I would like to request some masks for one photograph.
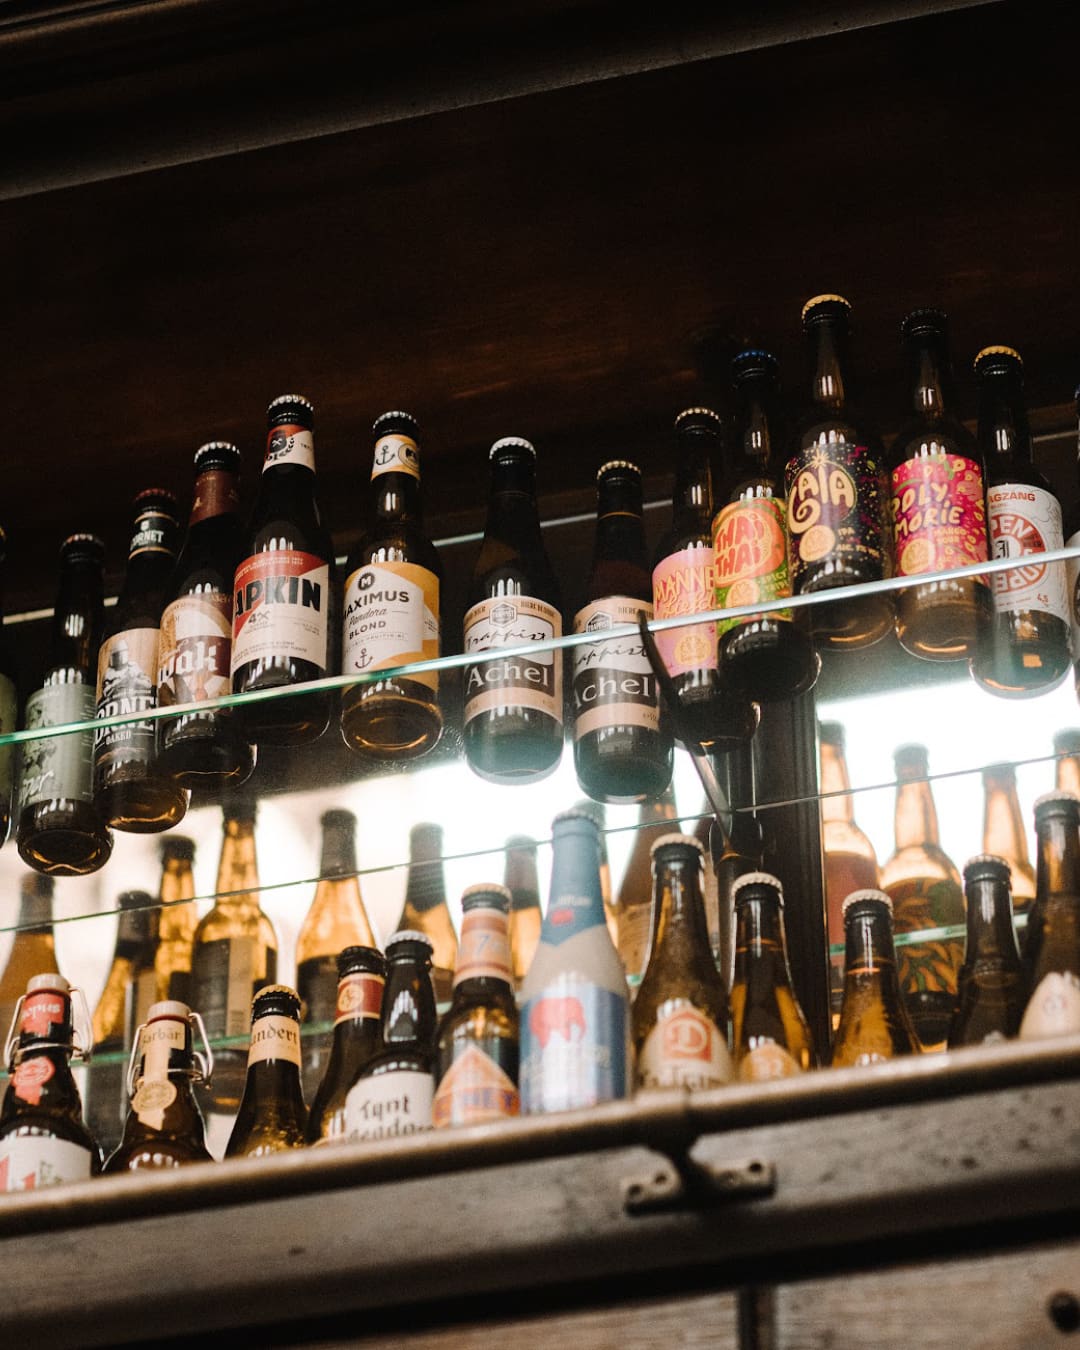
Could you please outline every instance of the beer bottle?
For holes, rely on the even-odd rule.
[[[652,577],[655,618],[689,617],[715,608],[715,582],[712,522],[714,511],[712,459],[720,450],[722,426],[719,416],[708,408],[687,408],[675,418],[676,465],[671,524],[657,547]],[[656,632],[656,645],[674,682],[679,705],[679,725],[716,753],[728,751],[749,741],[755,732],[759,713],[755,705],[725,687],[718,664],[716,623],[703,621]]]
[[[31,978],[39,973],[57,970],[57,963],[52,916],[54,885],[52,878],[31,873],[20,878],[20,901],[17,925],[4,969],[0,974],[0,1034],[6,1035],[12,1024],[16,1006]]]
[[[176,1167],[195,1162],[213,1161],[205,1142],[204,1124],[192,1086],[209,1078],[213,1061],[207,1045],[205,1056],[193,1048],[192,1022],[202,1023],[182,1001],[153,1002],[137,1032],[137,1054],[133,1054],[128,1075],[130,1103],[119,1145],[107,1158],[103,1171],[110,1173]]]
[[[629,1089],[629,1013],[625,971],[608,933],[600,887],[598,830],[592,818],[577,810],[557,814],[553,822],[553,858],[549,902],[538,947],[520,994],[522,1012],[520,1085],[522,1108],[527,1114],[577,1109],[626,1096]]]
[[[370,673],[439,657],[442,564],[423,523],[417,423],[409,413],[394,411],[382,414],[372,426],[376,438],[371,479],[374,497],[371,520],[347,558],[343,621],[343,674]],[[353,685],[342,693],[341,731],[347,745],[365,754],[400,759],[420,756],[436,746],[444,724],[438,698],[439,678],[436,670]]]
[[[10,1074],[0,1111],[0,1193],[36,1189],[66,1182],[84,1180],[101,1172],[100,1149],[83,1121],[79,1093],[69,1064],[74,1053],[85,1059],[90,1051],[82,1034],[77,1045],[72,1013],[72,987],[56,972],[36,974],[28,983],[7,1037],[5,1060]]]
[[[720,609],[791,596],[785,498],[778,452],[772,440],[777,429],[776,410],[778,363],[769,352],[747,348],[736,357],[731,368],[740,405],[734,446],[725,459],[719,509],[712,525],[715,556],[715,604]],[[718,621],[720,671],[731,686],[748,697],[763,700],[786,700],[808,691],[815,684],[821,664],[809,635],[806,610],[774,610],[764,613]]]
[[[645,971],[654,924],[652,849],[657,840],[672,833],[676,826],[677,811],[674,793],[670,785],[658,797],[641,805],[638,814],[638,821],[629,858],[619,885],[613,909],[616,921],[616,948],[627,975],[633,981],[638,980]]]
[[[619,933],[615,898],[613,894],[610,863],[607,846],[605,805],[590,798],[582,798],[575,803],[572,809],[582,812],[592,819],[599,833],[600,860],[600,885],[608,929],[617,950]]]
[[[193,940],[199,922],[192,865],[195,851],[194,841],[184,836],[169,835],[161,843],[162,874],[159,895],[159,937],[155,959],[157,1001],[176,1001],[188,1003],[191,997],[191,972]]]
[[[509,925],[511,957],[515,987],[519,989],[529,968],[539,941],[542,919],[537,872],[537,842],[529,836],[516,835],[506,839],[505,854],[504,883],[512,898]]]
[[[986,457],[988,529],[991,557],[1016,559],[1064,547],[1061,506],[1044,475],[1035,468],[1023,388],[1022,361],[1013,348],[997,346],[983,349],[974,361],[978,392],[978,439]],[[1048,690],[1062,681],[1070,668],[1070,607],[1064,563],[1042,564],[1037,561],[990,576],[994,610],[979,632],[970,671],[977,683],[991,693],[1021,698]]]
[[[321,816],[322,842],[319,877],[313,901],[302,923],[296,943],[297,987],[303,1006],[302,1024],[309,1029],[302,1034],[302,1077],[310,1092],[322,1078],[329,1053],[338,992],[337,955],[350,946],[377,947],[376,939],[363,904],[357,872],[355,841],[356,816],[345,810],[329,810]]]
[[[810,1030],[792,987],[787,951],[781,882],[774,876],[763,872],[746,872],[730,886],[736,915],[734,971],[730,999],[733,1047],[738,1080],[745,1082],[765,1081],[807,1071],[817,1063]]]
[[[967,925],[965,956],[958,977],[958,1008],[949,1031],[948,1044],[950,1048],[1016,1036],[1024,1009],[1024,984],[1020,956],[1013,921],[1013,902],[1009,886],[1010,864],[1003,858],[985,854],[972,858],[964,867]]]
[[[439,1022],[436,1038],[436,1090],[433,1103],[433,1127],[482,1123],[518,1115],[519,1021],[513,990],[508,924],[511,896],[504,886],[482,884],[469,887],[462,896],[462,928],[451,1005]]]
[[[612,461],[599,469],[595,547],[584,607],[574,616],[574,633],[596,633],[599,640],[572,648],[575,769],[580,787],[593,798],[614,802],[636,802],[653,796],[669,785],[672,769],[672,738],[665,719],[661,720],[658,689],[640,635],[604,636],[613,626],[637,625],[640,614],[653,618],[651,579],[647,563],[640,469],[624,461]]]
[[[1021,1038],[1034,1039],[1080,1031],[1080,799],[1069,793],[1059,792],[1042,795],[1035,803],[1035,823],[1037,842],[1037,893],[1029,918],[1023,954],[1028,998],[1020,1029]]]
[[[894,753],[897,788],[895,812],[895,851],[881,868],[881,887],[890,896],[895,932],[906,933],[964,924],[964,904],[960,876],[954,864],[940,848],[937,816],[928,774],[927,750],[921,745],[902,745]],[[899,952],[899,981],[907,1011],[925,1049],[944,1043],[956,1004],[957,976],[963,957],[963,940],[958,937],[904,945]]]
[[[350,1140],[371,1140],[406,1136],[432,1129],[435,1057],[436,1009],[431,977],[431,943],[423,933],[402,930],[391,937],[386,946],[387,980],[383,996],[380,1032],[383,1050],[367,1062],[347,1094],[345,1109],[345,1131]]]
[[[127,1062],[133,1047],[135,1030],[145,1019],[157,995],[155,960],[159,916],[152,897],[144,891],[134,890],[121,893],[114,953],[104,988],[94,1012],[92,1024],[94,1058],[89,1071],[86,1094],[86,1121],[106,1157],[118,1146],[127,1111],[128,1097],[126,1078]]]
[[[1027,913],[1035,896],[1035,873],[1029,859],[1027,838],[1017,795],[1015,771],[1011,764],[996,764],[984,768],[982,773],[985,795],[983,837],[983,852],[1004,859],[1010,869],[1012,902],[1017,913]]]
[[[1075,556],[1065,562],[1067,600],[1069,605],[1071,644],[1075,688],[1080,695],[1080,556]],[[1080,495],[1074,495],[1068,511],[1063,520],[1063,533],[1065,545],[1070,548],[1080,548]],[[1080,386],[1074,396],[1077,420],[1080,425]],[[1077,467],[1080,478],[1080,449],[1078,449]]]
[[[150,489],[136,496],[134,522],[124,583],[98,655],[96,718],[154,709],[157,704],[157,686],[160,621],[176,556],[179,530],[176,497],[164,490]],[[187,809],[190,794],[155,762],[156,727],[150,720],[96,729],[94,741],[94,793],[100,812],[113,828],[136,833],[161,832],[179,823]]]
[[[496,441],[491,449],[491,485],[484,539],[473,573],[468,608],[464,618],[464,651],[472,653],[560,638],[562,631],[560,591],[542,541],[535,490],[535,451],[530,442],[512,436]],[[555,769],[561,756],[563,731],[562,652],[546,650],[531,656],[489,660],[464,667],[464,745],[469,766],[480,776],[493,781],[524,782],[544,777]]]
[[[409,859],[404,906],[398,924],[399,929],[423,933],[432,945],[432,977],[437,1002],[443,1003],[450,999],[457,953],[457,940],[446,897],[443,861],[443,830],[439,825],[429,822],[420,822],[411,828],[409,836]]]
[[[879,1063],[901,1054],[916,1053],[922,1048],[899,992],[893,936],[891,901],[885,891],[866,889],[853,892],[844,902],[845,944],[845,976],[842,1012],[834,1041],[831,1062],[834,1068]]]
[[[1080,728],[1064,729],[1054,735],[1053,742],[1054,755],[1056,759],[1055,770],[1055,788],[1060,791],[1073,792],[1080,796]]]
[[[307,1113],[301,1086],[300,1045],[300,999],[296,992],[287,986],[273,985],[262,988],[253,999],[251,1011],[251,1031],[246,1079],[241,1103],[226,1150],[226,1157],[258,1157],[304,1145]]]
[[[315,494],[314,406],[300,395],[283,395],[269,404],[267,449],[242,561],[235,573],[231,664],[234,693],[276,690],[333,675],[331,650],[334,556],[329,532],[323,524]],[[248,735],[260,743],[299,745],[318,739],[329,723],[330,695],[322,690],[258,701],[236,710]]]
[[[796,596],[882,580],[891,575],[888,475],[881,441],[850,408],[847,355],[850,303],[838,295],[819,295],[806,302],[802,312],[812,371],[808,406],[798,419],[785,473],[792,586]],[[815,606],[811,620],[817,643],[828,648],[855,649],[880,640],[893,626],[894,608],[891,594],[872,594],[856,599],[840,596],[832,604]]]
[[[18,712],[17,685],[17,663],[8,628],[4,625],[4,607],[0,596],[0,736],[15,732]],[[0,749],[0,845],[6,840],[11,822],[12,802],[14,747],[4,744]],[[0,526],[0,577],[6,564],[7,544],[6,531]]]
[[[985,561],[988,555],[982,456],[974,438],[950,412],[951,388],[946,315],[937,309],[918,309],[906,315],[901,332],[907,354],[913,410],[890,449],[891,513],[897,576],[913,577]],[[990,590],[980,576],[909,586],[898,593],[896,631],[901,645],[913,655],[934,660],[962,659],[974,654],[977,628],[990,617]]]
[[[231,442],[215,441],[203,445],[195,452],[195,489],[188,529],[169,588],[170,599],[162,615],[158,663],[158,701],[163,706],[201,702],[231,693],[233,578],[244,553],[239,490],[240,452]],[[189,713],[158,724],[158,762],[182,787],[214,793],[247,780],[254,768],[255,752],[238,729],[232,711],[223,709],[210,712]]]
[[[247,1062],[245,1038],[249,1029],[249,1012],[254,994],[276,981],[278,945],[273,925],[259,905],[259,882],[255,838],[256,801],[241,791],[223,807],[224,837],[217,877],[215,905],[198,923],[193,939],[191,975],[192,1005],[200,1011],[216,1057],[213,1086],[200,1089],[211,1151],[219,1157],[225,1130],[231,1125],[243,1093]],[[234,1043],[227,1045],[218,1044],[227,1038]]]
[[[693,1089],[719,1086],[731,1080],[734,1072],[727,1042],[728,1007],[725,988],[710,951],[703,897],[704,863],[702,845],[694,837],[668,833],[651,846],[655,883],[654,924],[648,962],[632,1007],[632,1031],[637,1059],[636,1079],[638,1088],[684,1087]]]
[[[828,942],[830,946],[844,945],[844,928],[842,914],[843,901],[854,889],[877,888],[881,884],[875,847],[855,822],[853,798],[845,755],[845,734],[842,724],[832,721],[819,723],[821,809],[827,912]],[[830,998],[834,1020],[839,1016],[843,987],[843,956],[830,955]]]
[[[34,870],[60,876],[86,875],[99,869],[110,857],[113,839],[95,804],[93,788],[93,733],[86,730],[22,743],[17,806],[17,845],[21,858]],[[48,660],[41,686],[27,700],[24,719],[27,730],[93,720],[95,708],[95,686],[104,610],[103,574],[104,546],[97,537],[78,533],[65,540],[60,551],[60,580],[51,625]]]
[[[314,1095],[308,1118],[306,1141],[311,1144],[346,1138],[345,1106],[348,1093],[367,1063],[383,1048],[380,1036],[380,1018],[386,975],[386,960],[374,947],[351,946],[344,949],[337,958],[338,981],[332,1043],[324,1075]]]

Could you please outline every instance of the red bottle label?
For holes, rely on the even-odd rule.
[[[55,1065],[46,1055],[39,1055],[23,1061],[15,1068],[12,1080],[13,1090],[16,1096],[29,1104],[36,1105],[40,1104],[44,1085],[55,1075]]]
[[[45,1038],[54,1036],[54,1028],[62,1026],[69,1020],[69,1005],[67,997],[58,991],[41,990],[25,997],[22,1006],[20,1021],[21,1033]]]
[[[247,558],[237,569],[234,585],[232,670],[234,675],[243,666],[257,659],[306,661],[325,672],[328,664],[329,567],[324,559],[298,549],[266,550]]]
[[[892,513],[897,575],[912,576],[987,560],[986,515],[981,467],[975,462],[959,455],[944,453],[910,458],[892,471]]]
[[[385,981],[381,975],[370,973],[355,973],[343,977],[338,985],[335,1015],[335,1025],[344,1021],[356,1019],[378,1019],[380,1015]]]

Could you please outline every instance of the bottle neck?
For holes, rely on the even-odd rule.
[[[554,932],[562,942],[591,927],[606,925],[600,881],[598,839],[596,829],[589,822],[572,820],[563,823],[557,822],[554,829],[550,898],[544,922],[545,933]]]
[[[983,851],[1010,859],[1027,861],[1028,855],[1027,844],[1014,776],[1011,771],[1000,775],[987,775],[984,817]]]
[[[1071,817],[1054,815],[1037,822],[1037,901],[1043,902],[1058,896],[1075,900],[1080,904],[1080,835],[1075,821]]]
[[[259,882],[253,822],[233,819],[226,823],[217,879],[218,906],[257,910],[259,906],[258,893]]]
[[[734,981],[748,982],[759,970],[772,985],[790,985],[783,914],[777,897],[760,895],[741,899],[737,908],[736,945]]]
[[[488,905],[476,905],[464,910],[453,982],[455,1000],[470,1000],[475,997],[489,995],[497,997],[513,996],[513,972],[510,946],[508,914],[499,908]]]
[[[704,954],[709,955],[709,938],[701,884],[701,866],[695,861],[672,859],[663,864],[656,878],[654,904],[654,947],[659,952],[669,945],[690,947]]]
[[[524,542],[540,544],[540,529],[535,480],[535,464],[531,455],[523,454],[499,457],[492,461],[491,480],[486,529],[487,535],[514,540],[519,545]]]
[[[320,864],[320,877],[324,879],[333,879],[355,875],[357,870],[355,840],[355,827],[351,822],[326,824],[323,830]]]
[[[739,404],[735,450],[732,466],[729,496],[743,483],[750,479],[770,482],[774,479],[772,438],[773,412],[775,401],[775,380],[767,373],[763,371],[744,374],[736,384]]]
[[[711,433],[701,429],[688,429],[678,433],[678,454],[673,499],[673,528],[676,533],[683,533],[697,525],[702,525],[705,533],[711,536],[711,524],[714,506],[712,475],[712,455],[719,450],[719,438]]]
[[[52,894],[38,878],[32,878],[24,882],[21,890],[19,916],[19,932],[53,936],[52,915]]]
[[[235,520],[239,517],[241,506],[239,475],[227,469],[213,468],[198,474],[195,481],[193,502],[189,518],[189,528],[194,528],[207,521],[225,519]]]
[[[892,928],[889,914],[883,908],[872,913],[864,912],[849,917],[845,924],[845,978],[876,975],[895,980],[895,953]]]
[[[1013,907],[1008,885],[990,878],[983,878],[968,884],[966,888],[967,935],[965,960],[968,964],[996,957],[1011,956],[1017,963],[1019,958],[1013,923]]]
[[[406,886],[406,904],[422,914],[446,903],[444,871],[441,856],[433,856],[426,847],[422,852],[417,849],[410,860]]]
[[[137,601],[149,602],[151,607],[157,603],[157,597],[163,597],[177,559],[179,540],[179,529],[176,521],[170,516],[157,512],[144,512],[137,517],[130,545],[124,581],[118,603],[118,610],[122,612],[131,603]]]
[[[940,419],[948,410],[950,378],[946,342],[944,334],[927,332],[921,334],[909,344],[908,356],[909,378],[914,413],[921,418]]]
[[[78,671],[89,684],[96,678],[96,659],[102,636],[104,591],[102,567],[90,558],[67,561],[62,570],[52,624],[50,643],[49,671]]]
[[[854,825],[854,803],[850,791],[850,782],[844,753],[840,746],[822,740],[821,747],[821,813],[824,821],[838,821]]]
[[[988,459],[1007,460],[1018,465],[1029,466],[1033,465],[1033,450],[1021,378],[1017,372],[998,370],[982,372],[978,381],[978,433],[981,448]]]
[[[425,1051],[430,1050],[435,1035],[436,1009],[432,981],[428,966],[414,960],[391,961],[387,977],[380,1026],[381,1038],[388,1049],[416,1048]]]
[[[411,522],[419,525],[422,521],[420,481],[409,472],[382,472],[373,477],[373,508],[376,519],[392,522]]]
[[[912,781],[901,781],[898,787],[895,815],[896,850],[923,845],[937,846],[939,842],[938,823],[930,783],[925,780]]]
[[[620,477],[602,482],[598,503],[594,558],[594,567],[605,562],[626,563],[640,569],[643,575],[647,575],[647,561],[646,542],[642,509],[642,490],[640,480]]]
[[[808,330],[812,366],[811,401],[819,408],[836,412],[843,410],[847,397],[846,367],[847,347],[847,333],[846,324],[837,319],[817,319]]]
[[[164,862],[160,890],[161,905],[166,906],[194,898],[195,891],[193,872],[191,862],[186,859],[169,858]]]
[[[512,897],[512,911],[540,909],[539,888],[535,847],[512,847],[507,850],[504,879]]]

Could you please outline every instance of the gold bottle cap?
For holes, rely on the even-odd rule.
[[[981,349],[974,359],[973,365],[976,370],[984,359],[997,355],[1007,356],[1015,360],[1022,366],[1023,362],[1019,353],[1012,346],[1002,345],[990,345]]]
[[[668,846],[694,847],[699,854],[703,853],[703,847],[701,843],[696,837],[677,832],[672,832],[659,837],[651,846],[649,855],[654,856],[659,849]]]
[[[849,311],[852,309],[851,303],[843,296],[835,293],[824,293],[815,296],[806,301],[801,312],[801,319],[805,320],[809,312],[820,305],[827,303],[836,303],[841,305]]]
[[[854,891],[845,898],[842,905],[842,917],[846,915],[851,906],[862,901],[875,901],[883,904],[891,915],[893,910],[892,901],[888,894],[880,889],[872,888],[867,888]]]
[[[713,421],[718,427],[722,428],[722,419],[716,411],[710,408],[702,406],[694,406],[683,410],[675,417],[674,426],[676,431],[684,421],[694,418],[703,418]]]
[[[635,464],[625,460],[613,460],[605,463],[598,469],[596,477],[598,482],[606,472],[620,469],[627,470],[639,476],[641,475],[641,469]]]
[[[510,448],[517,448],[525,450],[535,458],[536,450],[533,444],[525,438],[509,436],[498,439],[492,444],[489,454],[489,458],[493,458],[501,449]]]
[[[191,1015],[191,1011],[188,1005],[177,1000],[165,1000],[151,1004],[145,1016],[147,1022],[165,1018],[177,1020],[188,1021]]]
[[[1041,795],[1035,800],[1033,809],[1036,813],[1045,808],[1055,805],[1063,805],[1070,804],[1080,806],[1080,795],[1066,790],[1056,790]]]
[[[762,871],[747,872],[740,876],[731,885],[731,895],[733,901],[742,889],[750,885],[765,886],[773,888],[783,897],[782,883],[775,875],[766,873]]]
[[[313,403],[303,395],[297,394],[284,394],[273,399],[267,407],[267,415],[280,406],[285,405],[297,405],[305,409],[313,415],[315,410]]]

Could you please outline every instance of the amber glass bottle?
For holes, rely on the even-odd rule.
[[[967,922],[965,957],[958,978],[958,1007],[948,1037],[949,1048],[1016,1036],[1024,1009],[1024,979],[1013,920],[1013,903],[1009,886],[1009,863],[1003,858],[985,854],[970,859],[964,869]]]
[[[516,835],[506,839],[505,851],[504,884],[512,896],[509,925],[511,956],[515,987],[520,988],[538,944],[542,920],[537,869],[537,843],[530,836]]]
[[[1023,951],[1028,999],[1020,1029],[1021,1038],[1038,1038],[1080,1031],[1080,799],[1070,793],[1058,792],[1042,795],[1035,803],[1035,822],[1037,841],[1037,894],[1029,916]]]
[[[380,1021],[386,973],[386,960],[373,947],[349,946],[337,958],[338,982],[332,1043],[324,1075],[313,1097],[305,1136],[309,1144],[345,1139],[345,1106],[348,1093],[366,1065],[382,1048]]]
[[[295,991],[286,986],[264,987],[253,999],[251,1014],[251,1032],[246,1080],[242,1100],[226,1151],[226,1157],[255,1157],[304,1146],[307,1115],[301,1084],[300,1047],[300,1000]]]
[[[375,450],[371,477],[373,501],[369,521],[347,560],[343,618],[342,673],[370,673],[440,656],[440,594],[443,564],[423,525],[417,423],[409,413],[391,410],[374,421]],[[438,695],[439,675],[434,671],[371,681],[342,692],[341,731],[347,745],[364,754],[399,759],[414,758],[432,749],[440,738],[443,722]]]
[[[983,853],[1003,858],[1010,868],[1012,902],[1017,913],[1026,913],[1030,908],[1036,890],[1035,873],[1029,859],[1027,838],[1017,795],[1015,771],[1011,764],[999,764],[985,767],[982,774],[985,793],[983,836]]]
[[[157,981],[157,1000],[189,1003],[191,996],[191,972],[193,939],[199,923],[192,866],[195,852],[194,841],[184,836],[170,834],[161,843],[162,874],[159,894],[160,908],[159,937],[155,962]]]
[[[657,840],[675,829],[677,810],[673,789],[669,786],[660,796],[641,805],[629,859],[619,885],[613,907],[616,924],[616,948],[629,977],[635,981],[643,974],[648,957],[650,940],[654,927],[654,890],[652,849]]]
[[[1053,748],[1056,759],[1055,766],[1055,787],[1058,791],[1071,792],[1080,795],[1080,729],[1072,728],[1057,732],[1053,739]]]
[[[846,945],[843,1006],[833,1045],[831,1063],[835,1068],[869,1064],[920,1051],[920,1043],[900,995],[893,938],[891,901],[884,891],[866,889],[853,892],[844,902],[845,941]]]
[[[398,925],[399,929],[423,933],[432,945],[432,976],[437,1002],[444,1003],[450,998],[457,955],[457,939],[447,902],[443,861],[443,830],[438,824],[421,822],[410,829],[409,842],[410,859],[407,876],[405,901]]]
[[[28,873],[20,879],[20,900],[17,926],[4,968],[0,975],[0,1037],[5,1037],[12,1023],[16,1005],[26,989],[28,981],[37,974],[56,970],[57,962],[52,917],[54,886],[52,878]]]

